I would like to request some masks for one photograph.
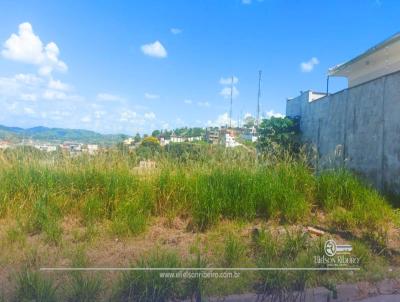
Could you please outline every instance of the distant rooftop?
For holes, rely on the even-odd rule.
[[[352,59],[347,62],[333,67],[328,70],[329,76],[347,77],[349,82],[349,88],[377,78],[400,70],[400,33],[396,33],[396,34],[376,45],[360,55]]]

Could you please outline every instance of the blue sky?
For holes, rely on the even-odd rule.
[[[399,30],[400,2],[384,0],[332,1],[226,0],[203,0],[71,1],[10,1],[0,0],[0,39],[0,124],[25,127],[41,125],[52,127],[81,128],[107,133],[148,133],[153,129],[226,124],[229,108],[230,79],[233,75],[235,92],[233,115],[235,120],[248,114],[255,114],[259,70],[263,70],[261,103],[263,116],[285,113],[285,98],[295,96],[302,90],[325,91],[327,68],[350,59]],[[331,79],[331,90],[339,90],[346,86],[344,79]]]

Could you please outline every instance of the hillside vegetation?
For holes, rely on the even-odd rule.
[[[18,141],[22,139],[29,139],[48,142],[57,142],[72,141],[86,143],[95,143],[105,145],[111,145],[120,142],[129,136],[122,134],[102,134],[92,131],[80,129],[49,128],[40,126],[26,129],[15,127],[8,127],[0,125],[0,139],[15,141]]]

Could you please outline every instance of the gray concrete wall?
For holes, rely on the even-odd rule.
[[[329,168],[344,166],[362,175],[379,189],[400,193],[400,72],[397,72],[310,102],[312,92],[308,91],[296,98],[287,101],[286,115],[292,117],[296,116],[300,117],[300,125],[303,141],[312,145],[317,151],[316,165],[319,170]]]

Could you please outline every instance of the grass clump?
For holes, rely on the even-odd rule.
[[[25,234],[19,225],[17,225],[9,228],[6,232],[6,238],[8,242],[12,244],[17,243],[21,246],[22,246],[25,244],[26,240],[26,236]]]
[[[224,267],[233,267],[239,263],[243,258],[245,254],[246,250],[245,245],[241,242],[239,238],[232,234],[229,234],[225,241],[224,248],[223,259],[223,263]]]
[[[351,173],[345,170],[338,170],[324,173],[318,177],[317,194],[317,200],[320,207],[327,212],[333,227],[340,230],[352,232],[353,231],[361,230],[363,236],[368,236],[372,241],[381,246],[385,245],[386,235],[391,222],[394,221],[394,213],[388,203],[381,195],[358,179]]]
[[[296,222],[307,217],[310,212],[312,206],[314,182],[313,177],[308,168],[301,163],[280,163],[272,167],[259,166],[255,167],[231,167],[215,168],[208,172],[199,173],[195,174],[195,182],[192,209],[194,223],[201,231],[217,223],[221,217],[231,219],[245,220],[250,221],[256,217],[265,218],[277,218],[285,222]]]
[[[288,232],[284,235],[274,235],[262,229],[254,239],[254,250],[257,261],[257,266],[262,268],[269,267],[309,267],[314,265],[311,255],[313,255],[314,247],[310,246],[305,234],[297,233],[292,234]],[[305,289],[313,280],[313,276],[311,272],[307,271],[283,271],[279,272],[273,271],[261,271],[257,288],[258,293],[264,298],[268,297],[273,301],[296,301],[304,296]]]
[[[112,216],[112,229],[114,233],[119,235],[138,234],[144,231],[153,208],[153,202],[154,198],[153,196],[153,192],[148,184],[143,183],[140,191],[126,200],[119,201],[116,206]]]
[[[95,275],[86,275],[81,272],[78,272],[71,275],[70,284],[68,290],[68,301],[73,302],[93,302],[98,301],[102,292],[102,286],[103,284],[100,278]]]
[[[93,273],[87,272],[77,271],[73,271],[68,277],[68,283],[64,289],[66,293],[66,297],[67,301],[74,302],[91,302],[98,301],[103,291],[103,283],[99,276]],[[74,251],[72,259],[72,266],[76,268],[86,267],[90,266],[84,247],[80,246]]]
[[[48,278],[44,278],[39,272],[29,271],[27,268],[17,275],[17,285],[16,292],[15,301],[22,302],[40,301],[43,302],[54,302],[58,301],[56,294],[56,288],[52,281]]]
[[[30,218],[27,224],[27,228],[30,233],[37,233],[44,232],[47,241],[56,244],[58,243],[61,237],[62,233],[61,227],[59,225],[60,214],[60,210],[54,202],[51,202],[47,194],[45,194],[37,200],[34,204],[30,214]]]
[[[179,278],[162,278],[159,271],[132,271],[123,274],[118,284],[114,298],[118,301],[128,302],[131,301],[160,301],[158,302],[168,301],[175,298],[179,290]],[[133,267],[148,268],[169,268],[180,267],[179,257],[175,253],[169,252],[156,252],[151,254],[147,258],[143,258],[136,263]]]
[[[113,216],[112,221],[112,230],[114,234],[121,235],[136,234],[141,233],[145,229],[147,221],[148,216],[142,208],[138,205],[131,201],[124,201],[119,204]]]

